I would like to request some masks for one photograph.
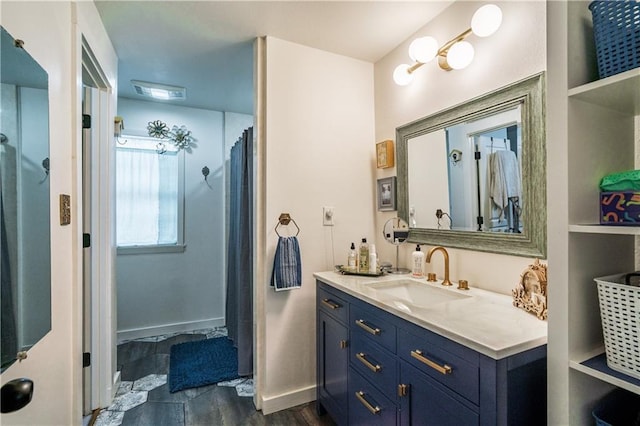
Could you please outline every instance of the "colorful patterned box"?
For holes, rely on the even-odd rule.
[[[617,225],[640,226],[640,192],[628,191],[622,192],[601,192],[600,197],[600,224],[605,225]]]

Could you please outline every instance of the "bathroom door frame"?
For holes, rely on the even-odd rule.
[[[90,352],[91,365],[83,370],[83,414],[87,414],[99,408],[104,408],[110,405],[120,380],[116,365],[116,336],[114,251],[115,231],[114,195],[115,181],[113,170],[115,155],[113,118],[115,109],[113,89],[86,39],[82,36],[82,68],[83,80],[81,89],[83,113],[91,115],[91,129],[79,129],[83,132],[82,187],[83,233],[90,233],[91,247],[83,249],[83,288],[82,292],[83,352]]]

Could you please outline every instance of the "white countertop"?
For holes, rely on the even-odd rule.
[[[440,286],[440,281],[435,283],[413,278],[409,275],[387,275],[380,277],[372,277],[344,275],[334,271],[314,273],[314,277],[335,288],[406,320],[441,335],[490,357],[494,359],[500,359],[543,345],[547,343],[547,322],[540,320],[534,315],[513,306],[511,296],[496,293],[475,288],[465,291],[456,289],[456,285],[449,287]],[[381,299],[369,285],[375,283],[382,283],[400,279],[414,280],[426,286],[433,286],[446,291],[465,294],[472,297],[450,302],[439,303],[427,308],[420,308],[401,303]]]

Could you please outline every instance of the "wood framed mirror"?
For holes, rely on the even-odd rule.
[[[546,154],[544,101],[545,93],[545,73],[540,73],[458,105],[396,128],[398,187],[398,215],[409,223],[409,241],[418,243],[537,258],[546,258]]]

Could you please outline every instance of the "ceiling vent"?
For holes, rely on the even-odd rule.
[[[143,96],[163,100],[186,100],[186,89],[183,87],[160,84],[135,80],[130,80],[137,94]]]

